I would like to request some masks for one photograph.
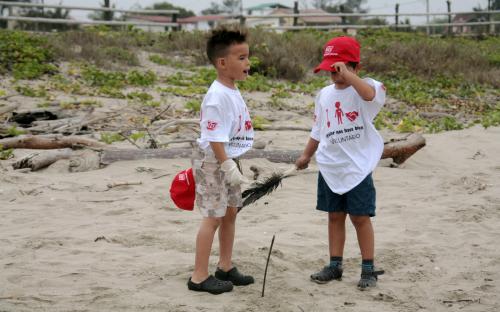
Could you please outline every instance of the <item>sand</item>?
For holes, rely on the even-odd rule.
[[[240,270],[255,276],[256,283],[247,287],[236,287],[233,292],[217,296],[187,291],[186,283],[193,268],[195,237],[201,217],[197,211],[189,212],[175,208],[168,195],[169,184],[175,173],[189,166],[189,160],[144,160],[114,163],[103,169],[80,173],[66,173],[67,164],[61,161],[42,171],[26,173],[14,172],[9,165],[28,151],[16,151],[16,158],[0,162],[0,311],[345,311],[500,311],[500,128],[483,129],[479,126],[465,130],[425,135],[428,144],[397,169],[380,165],[374,173],[377,195],[377,215],[373,220],[376,237],[376,265],[386,270],[376,288],[362,292],[355,288],[360,272],[360,255],[353,227],[349,223],[344,259],[344,279],[317,286],[308,276],[328,262],[327,233],[327,215],[315,210],[317,168],[313,163],[307,171],[283,181],[283,186],[271,195],[244,209],[238,217],[234,261]],[[307,132],[291,131],[256,133],[262,140],[274,142],[267,148],[302,148],[308,137]],[[285,164],[274,164],[262,159],[244,161],[245,172],[250,176],[249,165],[262,167],[264,176],[275,170],[290,168]],[[265,298],[261,297],[264,268],[272,235],[276,237],[268,272]],[[218,253],[218,242],[214,243],[210,269],[214,272]],[[107,184],[121,181],[143,183],[108,189]]]

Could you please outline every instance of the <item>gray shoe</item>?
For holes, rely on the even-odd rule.
[[[359,282],[358,283],[358,289],[363,290],[367,289],[369,287],[375,287],[378,279],[378,275],[382,275],[386,272],[383,270],[376,270],[372,268],[373,269],[362,269],[361,278]]]
[[[333,267],[328,265],[327,265],[320,271],[316,273],[315,273],[310,276],[311,280],[319,284],[324,284],[332,280],[341,280],[343,272],[342,266],[341,265]]]

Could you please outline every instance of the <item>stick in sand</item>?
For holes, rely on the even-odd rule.
[[[262,197],[271,193],[279,186],[281,185],[281,181],[285,178],[294,175],[297,171],[295,166],[285,171],[280,173],[274,173],[269,177],[262,181],[253,183],[249,189],[245,190],[242,194],[243,201],[243,205],[237,210],[240,211],[244,207],[256,201]]]
[[[265,270],[263,282],[262,293],[261,297],[264,297],[265,288],[265,284],[267,275],[267,271],[270,258],[274,242],[275,238],[275,235],[273,235],[273,236],[269,250],[268,256],[267,258]]]

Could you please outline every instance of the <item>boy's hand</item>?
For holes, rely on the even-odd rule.
[[[306,156],[307,155],[301,155],[296,161],[295,165],[298,171],[299,170],[305,169],[307,168],[311,158]]]
[[[349,72],[344,62],[336,62],[331,66],[338,74],[342,76],[346,73]]]
[[[240,185],[244,183],[249,183],[249,181],[246,177],[241,174],[235,162],[231,159],[228,159],[221,164],[221,169],[225,174],[225,178],[226,182],[230,184],[232,186]]]

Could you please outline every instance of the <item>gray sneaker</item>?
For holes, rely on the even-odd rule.
[[[382,275],[386,272],[383,270],[376,270],[372,268],[373,269],[362,269],[360,282],[359,280],[358,285],[358,289],[363,290],[367,289],[369,287],[375,287],[378,279],[378,275]]]
[[[311,280],[319,284],[324,284],[332,280],[341,280],[343,272],[342,266],[341,265],[332,267],[328,265],[318,272],[313,274],[310,276]]]

